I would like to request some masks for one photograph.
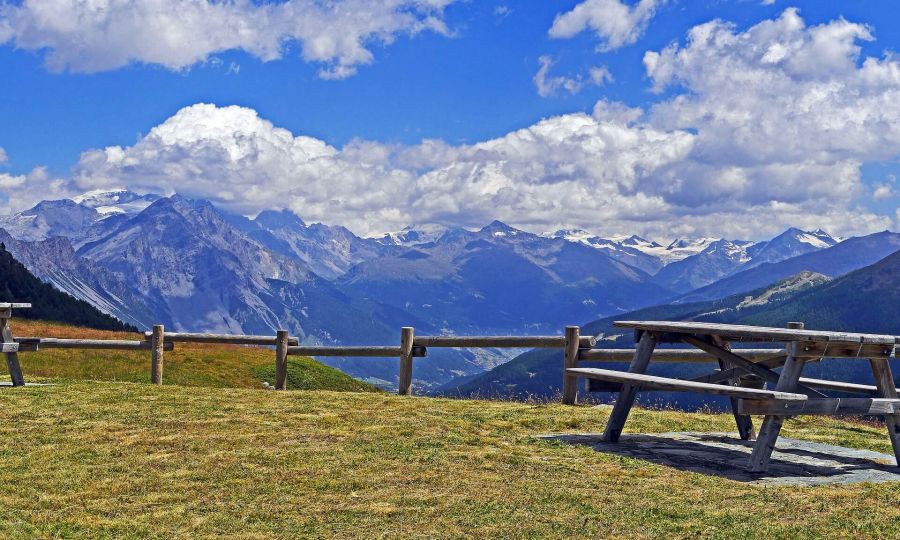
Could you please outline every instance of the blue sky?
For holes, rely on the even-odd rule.
[[[893,1],[761,3],[757,1],[658,2],[634,42],[598,51],[609,38],[590,26],[568,38],[552,38],[549,32],[556,18],[575,9],[583,1],[448,2],[428,14],[440,18],[444,31],[391,29],[391,43],[364,34],[360,42],[373,54],[371,63],[350,63],[357,72],[337,80],[322,78],[321,69],[343,62],[339,55],[304,59],[301,54],[310,44],[302,39],[287,39],[275,60],[261,61],[259,52],[230,48],[200,51],[205,60],[175,66],[151,61],[83,65],[91,51],[55,66],[51,54],[80,39],[97,39],[101,47],[114,48],[122,44],[91,33],[92,27],[67,33],[29,28],[21,21],[30,2],[9,2],[0,16],[0,70],[0,145],[8,158],[0,172],[12,177],[33,177],[5,189],[11,212],[28,185],[55,180],[71,190],[114,184],[164,191],[173,187],[152,174],[130,177],[128,170],[116,169],[116,179],[78,163],[84,152],[111,147],[131,148],[153,129],[193,104],[235,105],[254,111],[262,119],[297,136],[309,136],[342,151],[353,140],[371,141],[394,152],[384,169],[414,171],[412,182],[421,191],[427,191],[428,181],[417,175],[451,165],[419,157],[413,165],[399,166],[424,139],[440,139],[456,151],[536,125],[542,119],[592,113],[597,102],[604,100],[645,111],[693,91],[676,81],[655,92],[643,58],[648,51],[661,51],[674,42],[685,48],[689,29],[718,18],[734,25],[735,34],[781,16],[788,7],[797,7],[807,28],[842,20],[868,27],[874,39],[851,40],[862,49],[853,61],[859,66],[866,57],[882,58],[900,49],[900,16]],[[346,214],[371,213],[368,218],[350,221],[356,231],[375,232],[379,223],[397,224],[414,221],[455,221],[468,226],[491,217],[501,217],[532,229],[555,226],[576,226],[600,230],[603,218],[611,223],[609,233],[639,232],[660,235],[674,224],[683,233],[707,234],[722,217],[663,186],[689,181],[661,169],[652,178],[608,179],[634,207],[621,214],[597,207],[595,223],[587,207],[554,221],[553,212],[539,209],[543,190],[535,188],[531,202],[511,201],[520,208],[509,215],[487,216],[488,210],[468,214],[448,203],[448,209],[418,213],[386,208],[377,200],[354,203],[329,193],[328,204],[347,205]],[[828,214],[821,224],[844,233],[866,232],[855,228],[895,227],[897,198],[891,177],[900,174],[892,135],[851,155],[823,158],[827,165],[856,159],[861,180],[845,180],[853,167],[832,171],[857,192],[848,206],[801,210],[793,207],[786,213],[802,225],[813,225],[815,215]],[[818,205],[826,194],[814,189],[800,202],[763,187],[746,196],[746,202],[778,209],[778,203]],[[582,80],[576,93],[560,88],[550,95],[540,96],[535,79],[542,57],[551,62],[547,76]],[[293,201],[285,205],[314,218],[330,213],[314,197],[300,189],[278,199]],[[272,201],[237,203],[227,194],[219,202],[251,215]],[[702,134],[703,127],[658,124],[651,127],[671,133]],[[604,67],[612,78],[597,86],[586,82],[592,67]],[[750,223],[721,233],[754,236],[756,224]],[[511,170],[503,170],[511,183],[532,181]],[[849,215],[861,208],[869,217],[854,226]],[[382,179],[365,173],[370,189],[380,190]],[[654,211],[665,213],[665,218],[647,220],[635,214]],[[181,178],[174,184],[191,192],[192,178]],[[732,164],[715,163],[730,170],[746,165],[737,156]],[[720,185],[710,198],[728,197],[727,186]],[[192,194],[216,199],[216,195],[198,187]],[[303,176],[285,181],[292,185],[311,181]],[[269,171],[258,181],[279,182]],[[141,57],[141,41],[128,44]],[[172,6],[205,0],[171,0]],[[204,162],[200,169],[210,171],[217,167]],[[605,187],[595,181],[587,192]],[[500,196],[487,209],[504,204]],[[636,2],[623,2],[626,8],[636,9]],[[398,0],[399,10],[413,9]],[[4,35],[3,22],[14,29]],[[340,33],[341,19],[332,20]],[[652,201],[638,200],[644,192]]]

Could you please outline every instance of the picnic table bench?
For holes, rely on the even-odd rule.
[[[750,415],[765,415],[747,468],[755,473],[767,470],[774,446],[785,418],[797,415],[883,415],[897,461],[900,466],[900,400],[888,360],[900,338],[883,335],[807,330],[799,323],[791,323],[788,328],[778,328],[695,322],[647,321],[616,321],[614,326],[634,329],[636,348],[627,372],[592,368],[568,368],[567,373],[618,385],[618,395],[603,435],[604,440],[618,442],[638,390],[644,389],[695,392],[729,397],[740,437],[747,441],[755,437]],[[715,357],[719,363],[719,370],[688,380],[647,375],[646,371],[658,343],[687,343]],[[800,377],[804,366],[826,357],[867,359],[874,376],[875,386]],[[731,349],[733,342],[750,343],[775,342],[784,344],[783,352],[754,361],[741,355],[741,349]],[[829,397],[822,390],[869,395],[864,398]],[[767,383],[773,385],[773,390],[764,389]]]
[[[30,308],[32,304],[26,303],[11,303],[5,302],[0,304],[0,351],[5,354],[7,366],[13,386],[24,386],[25,382],[18,359],[19,345],[14,339],[9,324],[9,320],[12,316],[12,309]]]

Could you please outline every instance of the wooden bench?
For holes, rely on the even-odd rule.
[[[701,393],[739,398],[747,398],[759,400],[804,401],[808,399],[808,395],[795,393],[774,391],[754,388],[732,386],[723,384],[706,383],[642,374],[592,368],[568,368],[568,372],[587,378],[626,384],[641,389],[650,389],[683,392]]]
[[[568,365],[567,376],[576,380],[580,376],[602,381],[611,386],[618,385],[618,395],[603,434],[605,440],[615,442],[619,439],[638,390],[663,390],[704,393],[729,397],[740,437],[745,440],[757,439],[748,464],[749,471],[761,472],[767,469],[776,441],[785,418],[802,414],[825,415],[883,415],[897,461],[900,466],[900,399],[889,361],[900,338],[894,336],[805,329],[803,323],[788,323],[788,328],[778,328],[686,321],[615,321],[615,327],[634,329],[636,346],[627,372],[596,369],[581,369]],[[689,381],[645,375],[657,344],[667,342],[688,344],[716,358],[720,368]],[[842,358],[868,361],[875,380],[875,386],[800,377],[805,365],[826,358]],[[783,343],[784,351],[765,358],[758,358],[731,347],[735,342],[752,343]],[[868,396],[863,398],[828,397],[823,391],[862,393]],[[754,432],[751,415],[766,415],[757,437]],[[766,384],[773,385],[771,390],[763,389]]]

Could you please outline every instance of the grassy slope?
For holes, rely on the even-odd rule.
[[[259,388],[263,379],[274,384],[274,352],[268,348],[199,344],[176,344],[175,350],[165,353],[164,383],[190,386]],[[47,349],[34,353],[21,353],[20,358],[27,381],[35,377],[62,380],[94,380],[140,382],[149,382],[150,351],[120,351]],[[288,374],[290,387],[304,389],[321,389],[355,391],[376,391],[375,387],[357,380],[307,357],[289,357]],[[140,334],[97,330],[39,321],[17,319],[10,322],[15,336],[65,337],[99,339],[144,339]],[[0,373],[5,373],[5,363],[0,362]]]
[[[547,432],[600,431],[609,409],[423,398],[403,398],[385,394],[269,391],[83,382],[0,391],[5,406],[0,409],[0,538],[62,537],[251,538],[335,537],[340,538],[414,537],[539,538],[551,537],[894,538],[900,536],[900,492],[896,484],[801,488],[757,487],[532,438]],[[889,452],[883,429],[825,419],[800,419],[787,422],[784,435]],[[732,430],[730,416],[636,410],[628,427],[633,431]]]

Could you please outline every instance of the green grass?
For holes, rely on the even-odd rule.
[[[0,390],[0,537],[153,538],[544,538],[548,537],[693,538],[893,538],[900,536],[900,487],[897,483],[798,488],[754,486],[534,438],[541,433],[601,431],[608,408],[405,397],[379,393],[307,391],[283,392],[100,382],[74,382],[48,386]],[[787,422],[783,435],[887,452],[890,446],[881,427],[817,418],[802,418]],[[733,430],[733,419],[728,415],[650,411],[634,410],[628,429],[641,432]]]
[[[264,380],[274,384],[274,352],[271,348],[177,343],[174,351],[164,352],[164,384],[228,388],[261,388]],[[37,352],[26,352],[19,355],[26,381],[36,378],[71,381],[81,380],[146,382],[150,380],[150,351],[133,351],[47,349]],[[378,391],[375,387],[359,381],[337,370],[305,357],[290,357],[288,368],[289,385],[294,388],[358,391]],[[11,324],[15,336],[70,337],[97,339],[144,339],[140,334],[96,330],[48,322],[16,319]],[[5,365],[0,361],[0,373],[5,373]]]
[[[600,432],[609,409],[562,405],[400,397],[382,392],[304,357],[289,359],[289,385],[302,391],[280,392],[262,390],[261,380],[272,382],[274,354],[270,349],[226,346],[181,345],[166,354],[165,386],[133,383],[149,380],[148,352],[48,350],[20,355],[27,380],[53,379],[55,386],[0,389],[0,538],[544,538],[549,537],[698,538],[900,538],[900,483],[797,488],[753,486],[536,438],[541,433]],[[845,446],[891,452],[883,426],[807,417],[788,421],[783,435]],[[627,425],[631,432],[733,431],[732,416],[636,409]],[[17,335],[137,339],[136,335],[89,330],[41,322],[13,321]]]
[[[287,386],[289,390],[311,390],[326,389],[336,391],[369,392],[377,392],[382,391],[374,386],[348,376],[338,370],[329,368],[324,369],[322,364],[308,357],[288,357],[287,374]],[[275,369],[273,361],[253,369],[254,375],[259,379],[267,382],[273,386],[275,382]]]

